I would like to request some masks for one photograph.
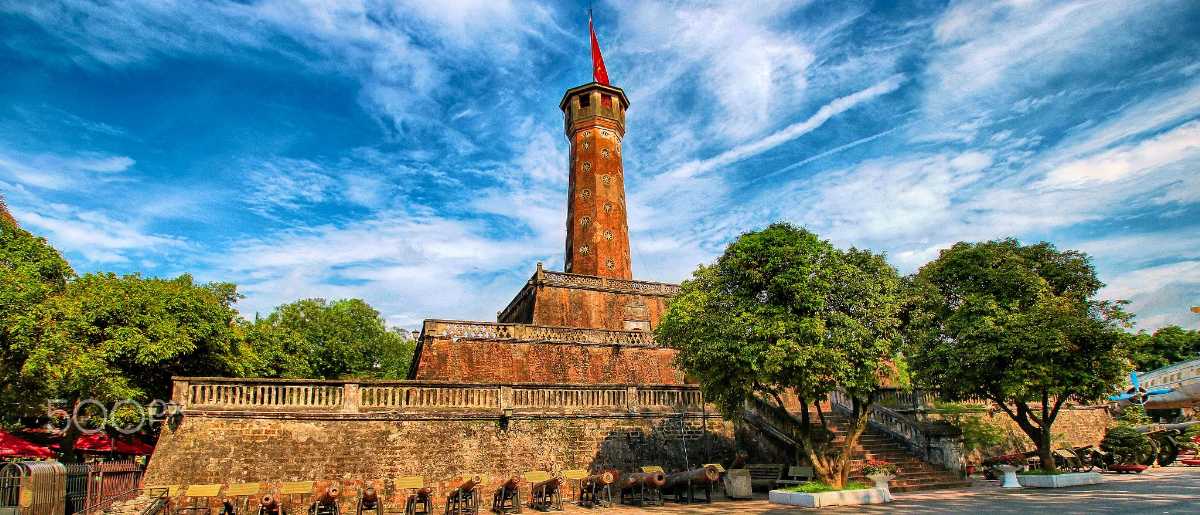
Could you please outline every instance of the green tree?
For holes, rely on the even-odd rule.
[[[388,330],[379,312],[360,299],[347,299],[328,302],[322,299],[305,299],[280,306],[268,316],[245,324],[244,334],[256,357],[258,375],[274,377],[304,377],[333,378],[356,377],[401,378],[406,376],[416,345],[396,332]]]
[[[38,394],[39,382],[29,380],[20,373],[26,357],[26,347],[16,345],[17,321],[51,296],[61,292],[75,273],[60,254],[42,238],[33,235],[17,226],[10,217],[0,215],[0,403],[6,416],[13,416],[39,408],[46,395]]]
[[[1102,286],[1087,255],[1074,251],[1060,251],[1048,243],[1023,246],[1013,239],[976,243],[960,243],[942,251],[937,259],[921,268],[910,281],[915,292],[907,297],[915,304],[908,310],[909,359],[917,382],[922,386],[938,388],[947,400],[988,399],[1009,415],[1036,446],[1044,469],[1054,471],[1051,428],[1063,404],[1070,400],[1085,402],[1096,400],[1121,388],[1127,371],[1125,347],[1129,335],[1122,330],[1130,318],[1117,303],[1095,300],[1095,295]]]
[[[1152,335],[1142,332],[1136,335],[1131,352],[1131,356],[1135,369],[1144,372],[1151,371],[1178,362],[1195,358],[1200,351],[1200,331],[1184,329],[1178,326],[1167,326],[1156,330]]]
[[[87,398],[108,404],[124,399],[144,401],[169,398],[172,375],[238,375],[243,369],[232,324],[237,314],[230,305],[238,297],[232,284],[195,284],[188,274],[172,279],[144,278],[138,275],[119,276],[111,273],[86,274],[68,283],[60,294],[49,297],[19,319],[16,326],[16,345],[27,354],[20,373],[26,381],[40,383],[40,390],[55,398],[65,399],[71,408]],[[70,425],[62,447],[68,455],[72,453],[77,430]]]
[[[799,428],[802,451],[822,480],[833,487],[843,486],[849,473],[852,451],[866,427],[867,414],[898,346],[899,278],[882,256],[855,249],[842,251],[808,231],[786,224],[774,224],[764,230],[741,235],[712,266],[700,266],[671,302],[656,332],[660,341],[678,350],[677,363],[689,376],[697,378],[707,399],[716,403],[727,417],[740,417],[745,402],[753,397],[771,399],[783,410],[783,395],[796,395],[801,407]],[[831,446],[819,404],[833,390],[843,390],[852,400],[853,407],[845,439],[840,446]],[[818,409],[818,424],[812,424],[808,407]]]

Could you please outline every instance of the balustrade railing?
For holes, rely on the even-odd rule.
[[[630,293],[669,296],[677,295],[680,286],[673,284],[627,280],[613,278],[573,274],[550,271],[543,271],[542,279],[545,285],[578,288],[586,288],[610,290]]]
[[[654,347],[655,343],[652,333],[640,331],[627,331],[541,326],[522,324],[430,320],[425,322],[424,335],[429,336],[459,339],[520,340],[568,343],[603,344]]]
[[[908,413],[903,413],[880,403],[878,401],[872,404],[866,414],[870,427],[888,434],[920,459],[953,470],[961,470],[963,464],[961,432],[943,422],[922,421]],[[843,414],[851,414],[853,410],[853,399],[843,391],[835,390],[829,394],[830,405],[834,410]]]
[[[183,405],[185,410],[228,411],[365,413],[377,412],[466,411],[516,410],[526,412],[557,412],[573,410],[599,412],[644,411],[683,412],[702,411],[703,399],[698,387],[689,385],[634,386],[626,385],[457,384],[420,381],[340,381],[198,378],[175,378],[175,401]]]

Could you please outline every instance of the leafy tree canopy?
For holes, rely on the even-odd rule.
[[[1196,358],[1200,351],[1200,331],[1184,329],[1178,326],[1169,326],[1158,329],[1152,335],[1143,332],[1136,335],[1131,351],[1131,357],[1135,369],[1144,372],[1151,371],[1178,362]]]
[[[20,373],[26,357],[26,349],[16,345],[14,332],[19,319],[51,295],[61,292],[66,287],[67,281],[76,274],[57,251],[42,238],[33,235],[15,225],[9,217],[0,217],[0,406],[29,405],[36,395],[31,395],[40,386],[35,382],[31,382]]]
[[[844,484],[849,453],[832,458],[821,456],[808,431],[807,408],[837,388],[847,391],[864,414],[896,350],[899,306],[899,277],[881,256],[857,249],[842,251],[808,231],[786,224],[775,224],[761,231],[744,234],[731,244],[714,265],[699,267],[672,301],[657,330],[658,339],[678,350],[677,363],[688,375],[698,379],[707,400],[715,402],[727,416],[741,416],[743,403],[754,396],[770,396],[782,404],[781,395],[796,394],[803,406],[806,451],[825,480],[836,485]],[[852,446],[865,426],[865,416],[860,417],[848,440]]]
[[[60,295],[51,296],[20,319],[17,328],[17,346],[28,354],[20,372],[25,378],[41,383],[47,393],[60,398],[77,400],[91,398],[106,402],[127,398],[142,400],[169,398],[172,375],[238,375],[239,368],[235,333],[231,326],[237,315],[231,305],[237,294],[233,285],[220,283],[197,285],[188,274],[172,279],[144,278],[138,275],[119,276],[111,273],[85,274],[68,283]]]
[[[1025,246],[1012,239],[976,243],[959,243],[941,252],[938,259],[922,267],[912,279],[909,312],[910,363],[919,385],[938,388],[950,400],[981,398],[992,400],[1012,417],[1022,429],[1038,446],[1044,467],[1052,469],[1054,461],[1050,457],[1050,429],[1060,408],[1068,400],[1093,401],[1121,388],[1127,371],[1125,348],[1129,335],[1122,330],[1130,318],[1121,308],[1123,304],[1095,300],[1095,295],[1102,286],[1087,255],[1074,251],[1060,251],[1048,242]]]
[[[389,331],[378,311],[360,299],[347,299],[328,302],[322,299],[305,299],[280,306],[267,317],[243,324],[246,341],[256,356],[255,375],[277,377],[343,378],[352,377],[402,378],[407,375],[415,344],[394,331]]]

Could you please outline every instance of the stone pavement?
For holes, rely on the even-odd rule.
[[[998,513],[1039,514],[1108,513],[1129,514],[1200,513],[1200,468],[1172,467],[1151,469],[1140,475],[1104,474],[1106,482],[1102,484],[1060,489],[1030,489],[1002,490],[995,481],[976,481],[973,487],[951,490],[940,490],[895,494],[896,501],[886,505],[838,507],[806,510],[770,504],[764,498],[737,502],[724,500],[707,505],[677,505],[669,502],[663,507],[642,508],[623,506],[593,511],[573,506],[567,507],[567,513],[594,513],[598,515],[627,515],[653,513],[676,514],[758,514],[767,515],[811,512],[846,513],[971,513],[980,515]]]

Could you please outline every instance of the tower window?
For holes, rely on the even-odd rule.
[[[612,97],[608,95],[602,95],[601,98],[602,102],[602,106],[605,108],[612,109]]]
[[[579,96],[580,107],[590,107],[590,95],[584,94]]]

